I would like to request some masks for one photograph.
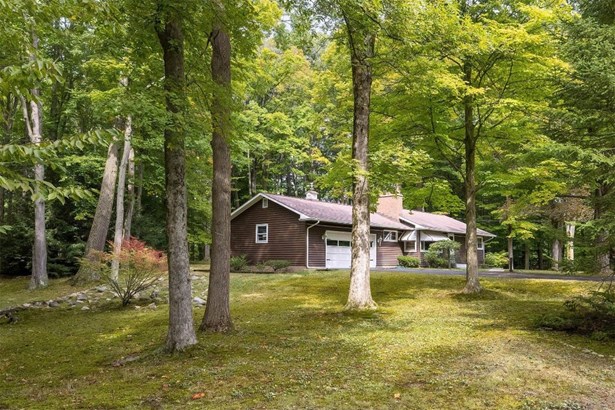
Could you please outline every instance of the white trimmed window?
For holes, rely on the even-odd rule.
[[[477,249],[480,250],[484,250],[484,245],[483,238],[481,237],[477,237]]]
[[[268,243],[268,224],[257,224],[256,227],[256,243]]]
[[[421,240],[420,245],[421,252],[426,252],[429,248],[434,242],[432,241],[422,241]]]
[[[398,238],[398,233],[399,232],[395,231],[384,230],[383,235],[383,240],[386,242],[397,242]]]
[[[262,208],[268,208],[268,198],[263,198],[262,201]]]
[[[416,252],[416,241],[405,241],[404,244],[404,251],[407,252]]]

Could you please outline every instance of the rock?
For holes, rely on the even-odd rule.
[[[56,308],[54,307],[58,307],[61,305],[56,301],[51,301],[48,303],[49,307]]]
[[[77,300],[76,303],[81,304],[85,303],[85,301],[83,300]]]
[[[79,293],[77,296],[77,301],[86,301],[88,300],[88,296],[84,293]]]
[[[150,298],[156,300],[154,299],[158,299],[159,295],[159,291],[157,290],[155,290],[151,292],[150,297]]]
[[[154,310],[157,309],[157,305],[154,303],[152,303],[148,305],[147,308]]]
[[[197,304],[202,305],[206,304],[206,301],[203,299],[199,297],[195,297],[193,300],[193,302]]]
[[[141,306],[137,305],[136,305],[133,307],[137,310],[140,310],[141,308]]]
[[[95,288],[97,292],[102,293],[108,290],[107,286],[101,285],[102,286],[98,286]]]
[[[82,311],[86,311],[91,309],[87,306],[83,306],[81,309]]]
[[[29,303],[24,303],[22,306],[25,308],[30,308],[32,305]]]

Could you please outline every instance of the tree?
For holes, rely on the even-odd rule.
[[[350,287],[346,309],[371,309],[377,307],[371,296],[370,277],[370,219],[369,196],[368,162],[369,126],[372,74],[370,59],[374,57],[377,31],[369,17],[356,12],[355,4],[340,4],[340,10],[343,17],[348,40],[352,70],[352,78],[354,103],[352,139],[353,178],[352,237],[351,241],[352,253]]]
[[[157,5],[164,11],[158,13],[155,28],[163,53],[165,79],[164,83],[165,97],[168,118],[164,130],[164,137],[166,189],[166,229],[168,245],[169,297],[169,326],[165,349],[170,352],[183,350],[197,343],[193,325],[190,276],[189,271],[189,254],[187,238],[187,204],[185,178],[185,129],[186,97],[184,65],[184,38],[181,12],[171,5],[162,2]]]
[[[212,207],[212,230],[211,263],[206,311],[200,329],[221,332],[231,330],[233,326],[231,322],[229,296],[230,288],[231,198],[231,157],[229,143],[231,127],[231,41],[225,25],[224,6],[221,1],[214,3],[215,24],[210,36],[212,44],[212,52],[211,67],[213,82],[213,100],[211,105],[213,166]]]

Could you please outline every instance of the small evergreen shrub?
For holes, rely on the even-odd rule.
[[[231,271],[236,272],[240,272],[244,270],[245,270],[248,265],[248,261],[246,255],[241,255],[237,256],[234,256],[230,258],[230,263]]]
[[[428,266],[432,268],[444,268],[448,267],[448,261],[437,252],[435,251],[428,250],[425,254],[424,259]]]
[[[269,260],[265,262],[266,265],[271,267],[272,268],[274,272],[282,271],[286,271],[291,265],[291,261],[287,260]]]
[[[425,260],[429,267],[442,268],[447,268],[455,265],[455,259],[456,251],[460,248],[461,244],[458,242],[451,240],[444,240],[433,243],[425,254]]]
[[[420,266],[420,262],[419,258],[411,256],[398,256],[397,258],[399,266],[411,268],[415,268]]]
[[[572,332],[589,335],[594,339],[599,340],[615,339],[615,290],[612,286],[612,281],[607,288],[592,292],[587,296],[580,296],[566,301],[564,305],[567,311],[564,314],[556,316],[547,316],[542,318],[540,325],[557,330]]]
[[[491,252],[485,254],[484,260],[484,264],[490,267],[507,268],[509,261],[506,252],[502,252],[496,253]]]

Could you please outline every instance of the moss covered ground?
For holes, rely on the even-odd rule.
[[[232,313],[236,330],[228,334],[199,334],[199,344],[182,354],[168,355],[160,351],[166,332],[168,310],[165,303],[154,309],[119,308],[117,301],[105,302],[87,311],[67,306],[19,312],[20,320],[15,324],[0,323],[0,409],[94,408],[99,409],[150,408],[155,409],[212,408],[247,409],[331,408],[494,409],[615,409],[615,347],[612,343],[541,329],[537,324],[544,314],[557,314],[566,298],[592,290],[596,283],[568,281],[504,279],[483,279],[485,290],[480,296],[462,296],[463,277],[394,273],[372,273],[372,292],[379,305],[378,311],[352,314],[342,311],[348,288],[348,271],[265,275],[241,274],[232,275]],[[62,280],[54,280],[44,295],[22,290],[28,284],[25,279],[1,279],[0,284],[0,306],[50,298],[56,293],[76,291]],[[195,272],[194,296],[206,296],[207,272]],[[195,324],[199,323],[205,308],[195,307]],[[118,360],[128,357],[137,359],[118,365]]]

